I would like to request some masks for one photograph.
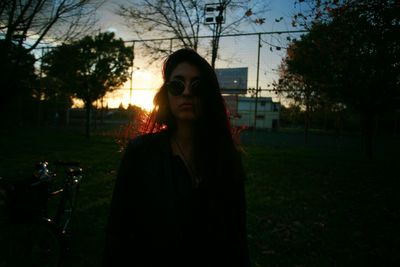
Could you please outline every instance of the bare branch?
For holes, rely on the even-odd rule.
[[[104,0],[60,0],[56,1],[52,0],[6,0],[0,4],[0,30],[6,33],[5,41],[8,43],[16,41],[20,46],[29,47],[29,51],[35,49],[39,44],[45,40],[58,40],[66,41],[70,38],[85,34],[89,29],[88,25],[92,26],[95,20],[94,13]]]
[[[138,39],[148,39],[156,36],[166,38],[170,37],[176,40],[173,47],[190,47],[197,50],[199,42],[199,35],[202,28],[206,30],[208,29],[213,31],[213,35],[217,37],[213,44],[213,49],[218,47],[219,37],[223,32],[233,31],[237,32],[241,30],[237,27],[246,21],[253,23],[246,12],[249,8],[249,1],[243,0],[224,0],[214,1],[223,6],[223,10],[229,13],[225,17],[227,23],[216,25],[215,30],[208,25],[203,25],[204,11],[205,5],[210,1],[204,0],[136,0],[128,6],[124,5],[120,6],[117,14],[125,18],[128,22],[127,26],[136,34]],[[158,45],[147,43],[146,45],[149,49],[153,46],[153,51],[152,55],[157,54]],[[264,1],[257,0],[256,3]],[[162,47],[161,50],[166,50]]]

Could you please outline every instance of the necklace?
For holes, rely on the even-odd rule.
[[[199,178],[196,173],[193,169],[189,163],[188,159],[187,159],[183,150],[177,141],[176,138],[173,138],[174,142],[176,145],[178,149],[182,159],[189,172],[190,176],[191,176],[194,187],[197,187],[199,184]]]

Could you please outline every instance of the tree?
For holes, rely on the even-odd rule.
[[[1,2],[0,7],[0,31],[3,33],[5,42],[8,46],[12,43],[26,47],[28,52],[36,48],[43,40],[50,41],[64,41],[73,39],[86,33],[93,27],[95,20],[95,11],[101,5],[101,1],[89,0],[60,0],[56,1],[50,0],[6,0]]]
[[[374,130],[374,122],[378,115],[384,112],[390,112],[399,107],[400,93],[400,39],[400,8],[394,0],[372,0],[368,1],[324,1],[324,6],[317,5],[315,18],[309,25],[310,32],[294,43],[290,52],[292,56],[287,58],[286,63],[289,71],[318,86],[319,90],[333,102],[339,102],[359,112],[362,118],[363,131],[365,139],[365,152],[368,157],[372,159],[372,142]]]
[[[23,103],[32,99],[30,93],[35,86],[37,79],[34,66],[35,61],[35,57],[27,52],[25,48],[12,44],[7,48],[8,52],[4,53],[1,51],[5,51],[7,45],[4,40],[0,40],[0,74],[1,88],[0,92],[2,97],[5,101],[0,106],[0,113],[4,115],[3,124],[8,121],[19,124],[22,120],[23,114]]]
[[[308,143],[308,136],[310,124],[310,114],[311,110],[319,104],[321,100],[321,96],[319,91],[317,87],[310,81],[306,80],[303,76],[295,73],[291,73],[288,69],[286,62],[291,58],[287,56],[286,61],[282,62],[279,70],[280,76],[278,81],[273,83],[274,92],[279,95],[294,101],[294,105],[296,105],[304,109],[304,124],[305,142]],[[290,50],[291,48],[287,49]]]
[[[60,89],[71,93],[72,96],[83,100],[86,111],[86,135],[90,136],[90,120],[92,105],[93,102],[101,98],[108,92],[112,91],[123,84],[129,78],[129,69],[133,55],[131,47],[126,47],[122,39],[115,39],[114,33],[106,32],[108,33],[101,33],[94,37],[87,36],[80,40],[57,47],[44,56],[44,70],[46,75],[56,80],[60,85]]]
[[[154,60],[167,55],[173,48],[189,47],[197,50],[199,47],[199,37],[201,32],[204,31],[203,26],[207,30],[211,30],[214,25],[204,25],[204,13],[206,1],[202,0],[138,0],[128,6],[122,4],[119,9],[118,14],[127,20],[130,29],[141,39],[154,38],[154,36],[166,38],[173,38],[174,42],[166,45],[164,41],[158,41],[144,42],[145,46]],[[261,24],[262,18],[251,19],[259,13],[251,11],[248,1],[219,0],[214,2],[219,3],[221,13],[228,12],[224,19],[226,19],[226,24],[216,24],[216,28],[213,31],[213,36],[211,44],[212,50],[212,55],[211,62],[213,67],[217,57],[219,38],[221,34],[234,31],[238,31],[238,26],[245,21],[252,23],[257,23]]]
[[[101,3],[96,0],[13,0],[4,0],[0,2],[0,34],[1,38],[0,61],[0,78],[2,82],[1,93],[7,96],[8,101],[2,107],[2,112],[15,108],[15,102],[18,102],[16,113],[22,114],[22,107],[27,105],[22,100],[31,98],[33,87],[33,83],[26,83],[25,74],[26,60],[36,59],[31,54],[34,49],[38,47],[39,44],[69,40],[88,32],[94,24],[95,20],[95,12],[97,8]]]
[[[45,76],[40,78],[40,86],[34,89],[33,95],[36,100],[37,104],[37,122],[39,126],[43,123],[62,124],[68,123],[69,111],[73,104],[72,93],[63,89],[62,84],[58,80],[53,77],[49,76]]]

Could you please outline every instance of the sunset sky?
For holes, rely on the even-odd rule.
[[[152,106],[152,99],[157,89],[161,84],[161,61],[150,65],[144,56],[136,55],[134,64],[135,68],[133,75],[132,86],[132,98],[130,101],[130,80],[120,89],[108,94],[106,97],[109,107],[117,107],[122,103],[125,107],[130,103],[137,105],[149,110]],[[221,60],[217,61],[216,68],[237,67],[249,67],[248,88],[255,87],[256,81],[257,48],[258,40],[258,36],[245,36],[247,37],[221,38],[220,49],[220,54]],[[299,12],[299,6],[295,6],[294,0],[271,0],[266,2],[267,10],[261,17],[266,19],[264,24],[260,25],[256,24],[247,26],[240,31],[247,33],[279,31],[299,30],[291,26],[291,18],[295,11]],[[260,56],[259,87],[268,88],[271,82],[277,78],[277,68],[282,58],[285,54],[284,48],[287,44],[288,35],[263,35]],[[124,20],[114,13],[120,3],[127,4],[129,1],[115,0],[107,0],[99,11],[100,27],[101,31],[111,31],[115,32],[117,37],[121,37],[124,41],[137,40],[124,21]],[[263,92],[261,96],[271,96],[280,101],[276,97],[268,92]],[[203,35],[212,35],[205,27]],[[288,38],[299,38],[299,34],[292,35]],[[264,3],[262,0],[258,3]]]

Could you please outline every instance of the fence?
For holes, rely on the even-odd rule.
[[[281,31],[277,32],[244,33],[240,34],[221,35],[218,56],[215,66],[216,69],[225,68],[247,68],[248,78],[246,82],[246,90],[253,87],[253,90],[249,90],[245,96],[253,98],[253,102],[252,106],[254,110],[251,116],[255,119],[249,124],[256,129],[258,119],[268,116],[270,122],[275,121],[277,116],[274,112],[272,103],[268,114],[257,114],[265,109],[259,105],[258,97],[280,103],[281,99],[272,92],[272,82],[278,79],[279,73],[279,65],[286,54],[286,48],[291,41],[299,38],[304,31]],[[129,86],[122,87],[117,91],[108,95],[110,101],[114,101],[114,105],[122,103],[126,106],[130,104],[146,105],[151,108],[152,102],[152,98],[158,88],[161,84],[161,75],[162,63],[166,55],[180,47],[178,38],[158,38],[160,39],[138,40],[127,41],[127,43],[133,44],[135,57],[133,63],[132,69],[133,73]],[[207,59],[211,61],[212,48],[211,44],[212,40],[212,36],[199,36],[198,52]],[[164,57],[159,54],[156,60],[148,48],[149,45],[158,47],[164,51]],[[146,75],[151,76],[150,83],[144,79]]]
[[[241,95],[252,99],[254,103],[250,107],[255,110],[251,113],[247,107],[247,116],[253,117],[255,121],[248,123],[253,127],[257,127],[257,119],[268,117],[270,121],[276,120],[276,114],[273,114],[276,105],[271,104],[271,111],[267,114],[257,114],[260,112],[265,111],[265,107],[260,107],[258,99],[263,98],[260,102],[267,101],[280,103],[284,99],[281,99],[272,92],[272,82],[278,79],[279,73],[279,65],[286,54],[286,48],[291,41],[299,38],[304,31],[279,31],[275,32],[266,32],[223,35],[220,38],[218,57],[215,64],[215,69],[226,68],[247,68],[246,95]],[[162,82],[161,75],[162,65],[163,61],[168,54],[180,47],[180,41],[176,38],[158,38],[160,39],[142,40],[130,40],[126,41],[127,45],[133,45],[134,59],[131,67],[132,75],[130,80],[121,87],[105,96],[104,105],[113,108],[121,106],[135,105],[140,106],[148,110],[152,109],[152,100],[154,95]],[[211,59],[212,50],[211,46],[212,36],[199,36],[198,52],[207,59]],[[148,48],[149,45],[157,45],[165,54],[159,54],[154,57],[154,53],[150,52]],[[41,48],[41,55],[49,51],[50,48]],[[76,106],[83,105],[77,101]]]

